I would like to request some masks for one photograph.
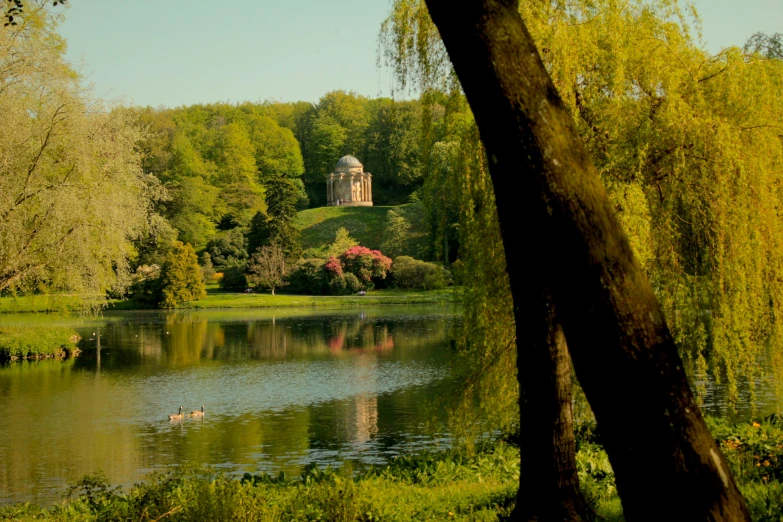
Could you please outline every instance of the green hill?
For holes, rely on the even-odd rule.
[[[402,213],[411,225],[411,237],[407,254],[419,259],[429,259],[429,241],[424,220],[423,208],[419,202],[397,206],[354,207],[340,206],[321,207],[302,211],[297,214],[296,224],[301,230],[301,242],[304,249],[319,248],[330,245],[334,241],[337,230],[342,227],[349,231],[350,235],[362,245],[372,249],[381,249],[388,210],[394,209]]]

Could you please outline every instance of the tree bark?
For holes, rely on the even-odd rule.
[[[568,343],[575,370],[598,421],[613,469],[627,520],[749,520],[747,509],[715,440],[709,432],[694,401],[677,350],[651,286],[635,258],[596,171],[520,17],[516,0],[466,0],[457,7],[450,0],[425,0],[476,118],[488,154],[518,323],[535,313],[522,298],[525,278],[540,278],[549,290]]]
[[[528,308],[537,311],[517,322],[517,338],[522,340],[517,363],[520,391],[521,436],[520,441],[520,485],[513,519],[527,521],[580,522],[594,518],[580,491],[576,465],[572,409],[571,378],[571,366],[562,330],[557,322],[553,306],[546,291],[540,288],[526,293],[526,297],[533,300]]]

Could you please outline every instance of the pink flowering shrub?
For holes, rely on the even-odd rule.
[[[343,277],[343,267],[339,259],[333,257],[329,257],[327,261],[324,265],[324,267],[328,274],[332,277]]]
[[[374,279],[385,279],[388,272],[392,264],[392,260],[384,255],[378,250],[371,250],[365,247],[359,246],[354,246],[345,251],[340,257],[343,267],[346,272],[354,274],[358,279],[364,283],[369,283]]]

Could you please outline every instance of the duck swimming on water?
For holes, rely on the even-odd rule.
[[[183,407],[181,405],[179,408],[179,413],[177,414],[172,414],[168,415],[168,419],[171,420],[182,420],[183,416],[182,411]]]
[[[199,410],[195,410],[191,412],[188,416],[191,417],[203,417],[204,415],[204,407],[202,404],[200,412]]]

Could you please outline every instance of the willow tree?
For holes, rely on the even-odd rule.
[[[747,378],[751,386],[768,344],[776,357],[781,353],[779,326],[781,289],[780,196],[782,156],[781,141],[783,67],[780,62],[730,48],[710,56],[698,46],[698,25],[688,22],[694,13],[682,9],[676,1],[630,2],[573,0],[554,4],[525,2],[519,8],[550,75],[595,164],[641,264],[652,281],[689,372],[710,371],[715,378],[728,380],[729,398],[736,401],[738,378]]]
[[[708,365],[716,377],[727,377],[735,397],[737,376],[752,376],[768,340],[779,358],[777,311],[779,301],[779,204],[781,65],[730,48],[713,57],[700,50],[686,13],[673,1],[648,2],[576,1],[523,3],[519,8],[547,70],[594,161],[642,267],[651,277],[689,370],[703,371]],[[449,64],[423,4],[399,1],[387,23],[387,42],[400,74],[418,73],[423,79],[450,78]],[[437,83],[431,80],[419,83],[428,89]],[[520,373],[530,361],[520,361]],[[524,333],[523,342],[529,344],[530,336]]]
[[[107,108],[82,91],[77,74],[64,61],[65,42],[56,33],[57,18],[46,12],[45,3],[27,3],[24,17],[15,25],[0,28],[0,291],[57,290],[73,292],[102,303],[106,291],[122,281],[134,252],[130,241],[140,236],[155,220],[151,204],[164,193],[153,178],[142,174],[137,146],[141,133],[131,122],[132,116],[123,108]]]
[[[458,339],[464,364],[458,373],[463,389],[452,416],[452,430],[470,444],[474,427],[512,429],[521,420],[521,471],[516,513],[530,519],[557,520],[582,520],[590,516],[579,491],[574,452],[575,448],[571,409],[571,370],[563,337],[544,287],[531,288],[525,293],[529,305],[537,308],[536,320],[521,323],[519,360],[513,307],[521,307],[520,296],[512,303],[503,245],[487,158],[474,120],[436,30],[422,1],[396,1],[381,33],[382,42],[402,88],[410,86],[422,90],[422,154],[427,171],[423,200],[428,210],[436,257],[449,261],[449,234],[455,231],[459,241],[458,262],[453,267],[463,287],[464,323]],[[476,404],[480,415],[475,418]]]

